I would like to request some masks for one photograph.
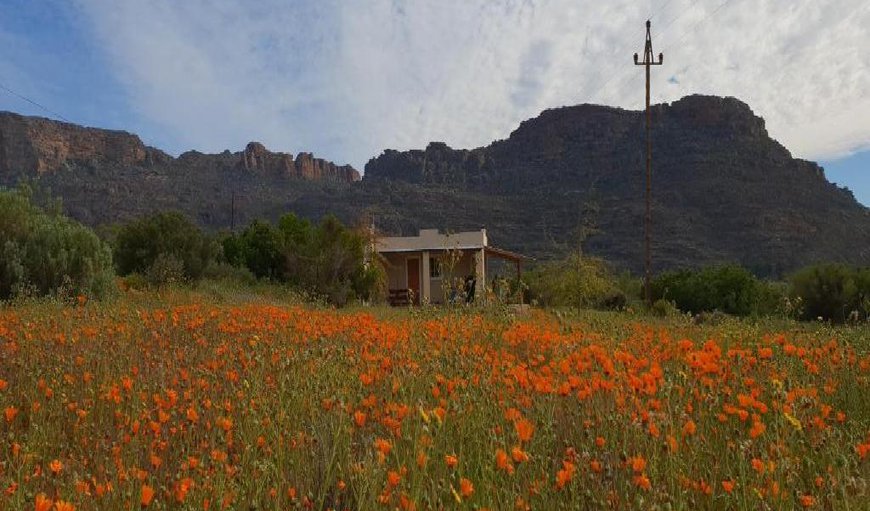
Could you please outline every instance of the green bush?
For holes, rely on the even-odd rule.
[[[719,265],[696,270],[682,270],[663,273],[654,279],[651,285],[653,300],[663,299],[670,300],[683,312],[695,313],[718,311],[734,315],[747,315],[759,312],[759,304],[761,285],[757,278],[744,268],[734,265]]]
[[[672,302],[664,299],[659,299],[652,303],[650,310],[652,314],[658,317],[670,317],[678,315],[680,312],[676,305]]]
[[[801,318],[811,320],[819,318],[836,322],[844,322],[848,320],[862,320],[867,318],[870,311],[870,268],[859,269],[842,264],[820,264],[807,267],[797,272],[790,277],[791,297],[795,300],[799,299],[802,305]]]
[[[528,284],[530,298],[545,306],[562,306],[582,308],[622,308],[628,302],[624,292],[616,286],[615,279],[602,260],[571,253],[567,258],[542,265],[528,273],[525,278]]]
[[[223,253],[230,264],[246,268],[257,277],[290,284],[303,291],[325,299],[334,304],[344,305],[354,297],[367,300],[382,298],[384,277],[382,267],[374,262],[367,262],[367,252],[371,240],[363,233],[345,227],[335,217],[327,216],[317,226],[292,214],[282,216],[277,225],[261,221],[255,221],[239,234],[226,237],[223,241]]]
[[[166,283],[179,280],[198,280],[206,267],[216,261],[220,256],[220,244],[204,233],[191,221],[180,212],[162,212],[140,218],[123,225],[118,228],[114,238],[114,256],[118,272],[124,276],[134,272],[142,274],[154,283]]]
[[[112,254],[108,246],[103,243],[92,230],[58,213],[47,213],[32,204],[28,194],[22,191],[0,191],[0,299],[8,299],[22,294],[40,296],[50,295],[65,298],[81,295],[98,298],[104,297],[113,290]]]

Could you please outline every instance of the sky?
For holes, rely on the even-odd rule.
[[[831,180],[852,190],[860,202],[870,206],[870,60],[865,53],[870,36],[870,2],[864,0],[320,0],[5,0],[0,22],[0,109],[137,133],[147,143],[175,155],[192,148],[204,152],[237,151],[254,139],[275,151],[309,151],[337,163],[349,163],[362,170],[366,161],[388,148],[402,150],[425,147],[429,141],[442,141],[456,148],[478,147],[508,136],[520,123],[548,108],[589,102],[642,110],[644,98],[642,68],[633,66],[632,55],[643,50],[645,21],[651,18],[654,51],[665,53],[665,65],[653,69],[652,102],[670,102],[692,93],[738,97],[765,119],[769,133],[796,156],[821,162]]]

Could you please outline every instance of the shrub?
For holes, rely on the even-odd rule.
[[[236,266],[223,262],[210,264],[204,271],[202,277],[209,280],[223,282],[230,282],[242,285],[251,286],[257,283],[257,277],[249,270],[242,266]]]
[[[367,261],[367,252],[371,240],[364,233],[347,228],[333,216],[326,216],[317,226],[292,214],[282,216],[277,225],[261,221],[255,221],[239,234],[226,237],[223,241],[223,250],[227,261],[231,264],[247,268],[257,277],[288,283],[305,292],[324,298],[334,304],[343,305],[354,297],[367,300],[382,297],[384,276],[379,264]]]
[[[865,319],[870,311],[870,268],[858,269],[842,264],[820,264],[804,268],[790,277],[791,294],[792,299],[800,299],[803,307],[802,318],[810,320],[820,318],[836,322],[844,322],[848,319]]]
[[[709,267],[698,270],[682,270],[663,273],[654,279],[651,286],[654,300],[661,299],[671,300],[682,311],[696,314],[702,312],[711,312],[715,310],[734,315],[747,315],[757,311],[760,282],[747,270],[737,265],[722,265]]]
[[[177,212],[162,212],[140,218],[119,227],[114,240],[114,254],[118,272],[123,275],[135,272],[145,275],[155,283],[169,282],[161,279],[182,280],[198,280],[206,267],[220,256],[220,246],[198,228],[195,224],[182,214]]]
[[[583,308],[622,308],[627,301],[624,293],[616,287],[614,278],[602,260],[571,253],[566,259],[545,264],[529,272],[525,278],[528,283],[530,297],[545,306],[565,306]]]
[[[660,317],[669,317],[678,315],[680,311],[673,302],[663,299],[658,299],[651,305],[650,312],[654,315]]]
[[[231,235],[223,239],[222,244],[225,258],[230,264],[245,267],[258,278],[264,278],[277,281],[284,280],[284,243],[280,231],[268,222],[257,220],[252,223],[239,235]]]
[[[185,270],[183,262],[173,254],[164,253],[160,253],[145,273],[146,280],[152,285],[157,285],[179,283],[185,281]]]
[[[112,256],[109,247],[102,242],[92,230],[58,213],[47,213],[32,204],[28,195],[22,191],[0,191],[0,299],[7,299],[22,294],[41,296],[51,295],[67,298],[78,295],[84,295],[99,298],[105,297],[113,288]]]

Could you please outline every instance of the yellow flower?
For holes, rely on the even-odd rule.
[[[786,419],[796,430],[801,431],[802,429],[802,425],[800,421],[796,418],[788,413],[783,412],[783,414]]]

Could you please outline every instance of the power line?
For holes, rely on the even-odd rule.
[[[693,0],[688,7],[682,10],[677,16],[673,17],[670,21],[665,24],[665,27],[656,33],[655,34],[656,37],[663,37],[663,35],[672,25],[692,8],[697,4],[697,0]]]
[[[0,88],[10,94],[35,106],[52,115],[60,119],[69,123],[73,122],[62,115],[29,98],[21,94],[20,94],[9,88],[2,83],[0,83]]]
[[[660,6],[657,10],[659,11],[657,12],[664,12],[665,10],[669,5],[672,1],[673,0],[667,0],[664,5]],[[655,17],[655,13],[651,12],[649,18],[651,20]]]
[[[627,79],[633,79],[638,77],[628,71],[629,67],[624,70],[617,70],[603,83],[587,96],[589,102],[617,77],[622,77],[617,82],[614,88],[616,92],[620,91],[625,85]],[[674,43],[670,43],[670,41],[663,41],[670,46],[676,45],[684,40],[695,31],[698,27],[709,19],[732,1],[730,0],[725,0],[694,25],[687,31]],[[698,4],[698,0],[694,0],[691,4],[682,10],[680,14],[670,20],[664,28],[655,35],[658,37],[664,37],[665,32],[689,11]]]
[[[587,96],[590,101],[599,93],[611,82],[618,76],[623,76],[623,79],[619,82],[624,81],[625,77],[629,77],[634,76],[626,71],[628,70],[621,71],[620,68],[614,70],[615,72],[603,83],[593,91],[593,93]],[[671,19],[661,31],[656,34],[657,37],[663,37],[663,35],[670,27],[693,7],[695,6],[698,0],[693,0],[691,4],[685,8],[675,17]],[[660,10],[660,12],[672,2],[668,0]],[[618,88],[621,89],[622,85]]]
[[[718,7],[709,13],[703,19],[698,22],[688,31],[684,33],[683,37],[673,43],[675,45],[680,43],[687,37],[693,33],[701,24],[705,22],[717,13],[724,7],[732,0],[724,0]]]

